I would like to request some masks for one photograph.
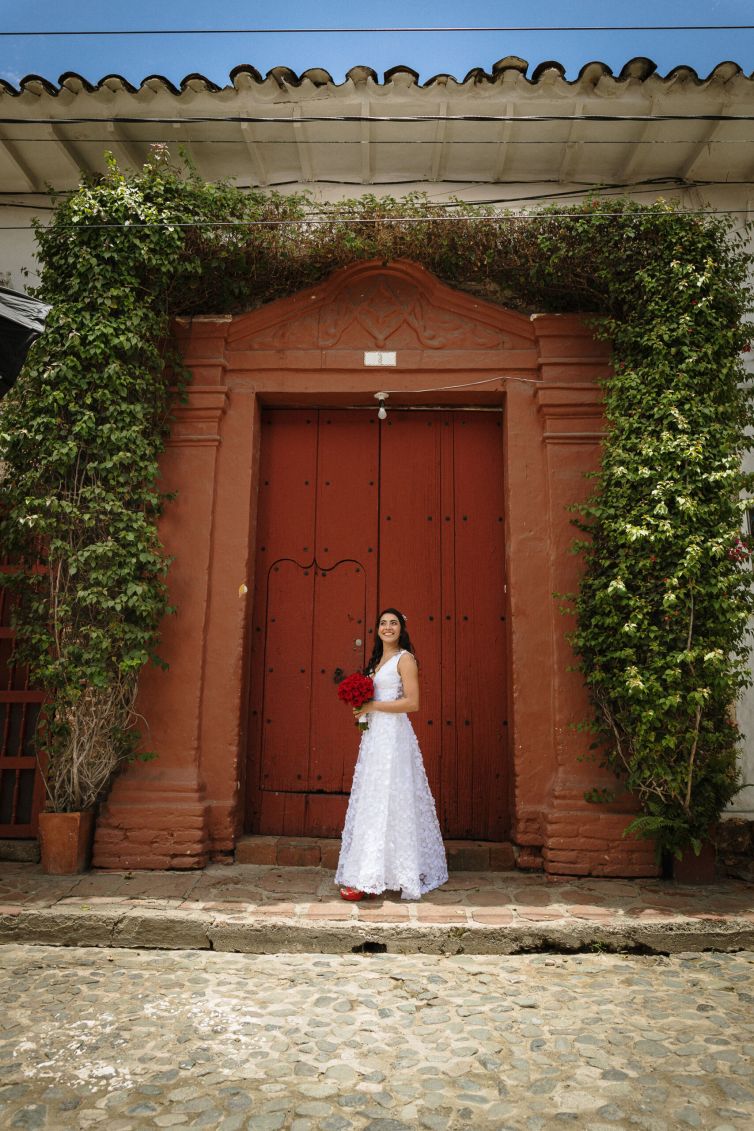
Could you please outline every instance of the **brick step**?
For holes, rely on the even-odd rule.
[[[40,859],[40,852],[38,839],[28,839],[2,838],[0,842],[0,861],[38,863]]]
[[[260,864],[295,867],[321,867],[332,870],[336,869],[341,842],[339,838],[322,838],[250,835],[239,839],[236,846],[235,859],[236,864]],[[511,842],[498,842],[445,840],[449,871],[507,871],[516,869],[516,850]]]

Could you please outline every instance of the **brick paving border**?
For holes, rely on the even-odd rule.
[[[345,953],[368,949],[399,953],[517,953],[551,949],[555,951],[597,950],[675,953],[685,950],[735,950],[754,946],[754,886],[730,878],[710,887],[694,888],[656,879],[620,880],[569,878],[496,871],[453,872],[445,886],[418,902],[401,901],[395,893],[359,904],[339,900],[331,871],[320,867],[283,867],[273,864],[214,866],[190,872],[92,872],[66,877],[44,875],[35,863],[0,864],[0,942],[238,951],[251,953],[302,952]]]

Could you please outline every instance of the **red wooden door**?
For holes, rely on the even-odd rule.
[[[409,631],[419,656],[423,710],[413,718],[445,836],[501,839],[507,832],[506,703],[502,454],[500,413],[392,412],[381,426],[375,414],[342,410],[268,410],[263,417],[256,589],[254,608],[247,821],[252,832],[337,836],[342,827],[358,741],[346,707],[337,700],[335,676],[361,668],[372,649],[374,616],[379,606],[395,605],[407,614]]]
[[[381,429],[380,606],[395,604],[410,617],[408,627],[420,664],[422,709],[413,719],[445,837],[501,840],[508,834],[507,681],[506,667],[502,427],[501,412],[391,412]]]
[[[247,815],[251,829],[266,833],[337,835],[342,827],[353,770],[353,735],[346,708],[337,698],[337,676],[364,667],[367,644],[366,622],[376,602],[376,572],[367,563],[376,561],[377,530],[378,426],[363,413],[317,410],[273,410],[263,413],[258,540],[253,632]]]

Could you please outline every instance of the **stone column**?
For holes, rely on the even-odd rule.
[[[589,751],[590,736],[577,732],[573,725],[592,716],[592,710],[581,674],[573,670],[577,660],[566,638],[574,626],[573,617],[561,614],[555,599],[551,603],[553,747],[558,768],[545,806],[543,856],[545,872],[576,875],[644,876],[657,874],[652,843],[622,836],[636,808],[633,798],[625,794],[609,805],[594,805],[584,800],[586,790],[617,785],[613,773],[600,767]],[[584,476],[599,466],[600,445],[604,430],[599,379],[606,371],[605,347],[592,339],[580,319],[566,315],[537,318],[542,380],[538,392],[548,480],[550,576],[552,594],[576,592],[584,565],[569,549],[579,532],[572,526],[569,505],[583,500],[592,490],[592,482]]]
[[[509,614],[510,682],[510,709],[512,838],[519,847],[518,864],[524,869],[542,869],[544,799],[548,796],[557,768],[552,741],[552,651],[550,607],[552,600],[548,514],[548,488],[537,397],[538,381],[535,369],[522,378],[507,383],[504,422],[506,513],[506,577]]]
[[[201,710],[204,661],[210,594],[211,563],[214,528],[216,466],[222,419],[226,405],[224,345],[229,319],[193,319],[189,353],[184,358],[193,376],[186,403],[176,402],[171,433],[160,464],[160,488],[177,496],[166,503],[159,531],[167,553],[173,558],[168,575],[169,598],[177,612],[164,618],[158,652],[169,665],[167,672],[152,666],[142,671],[137,708],[145,720],[141,748],[157,755],[151,762],[135,762],[115,780],[110,796],[101,809],[95,839],[93,865],[102,868],[187,868],[204,866],[209,858],[207,803],[200,765]]]

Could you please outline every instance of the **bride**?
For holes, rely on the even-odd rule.
[[[419,710],[419,687],[418,668],[406,627],[406,618],[396,608],[384,609],[377,618],[374,650],[364,673],[374,678],[375,698],[353,712],[357,718],[367,717],[368,728],[362,736],[345,823],[335,882],[342,885],[340,893],[344,900],[355,901],[390,890],[400,891],[403,899],[415,900],[447,881],[447,863],[438,820],[423,764],[421,752],[408,713]]]

